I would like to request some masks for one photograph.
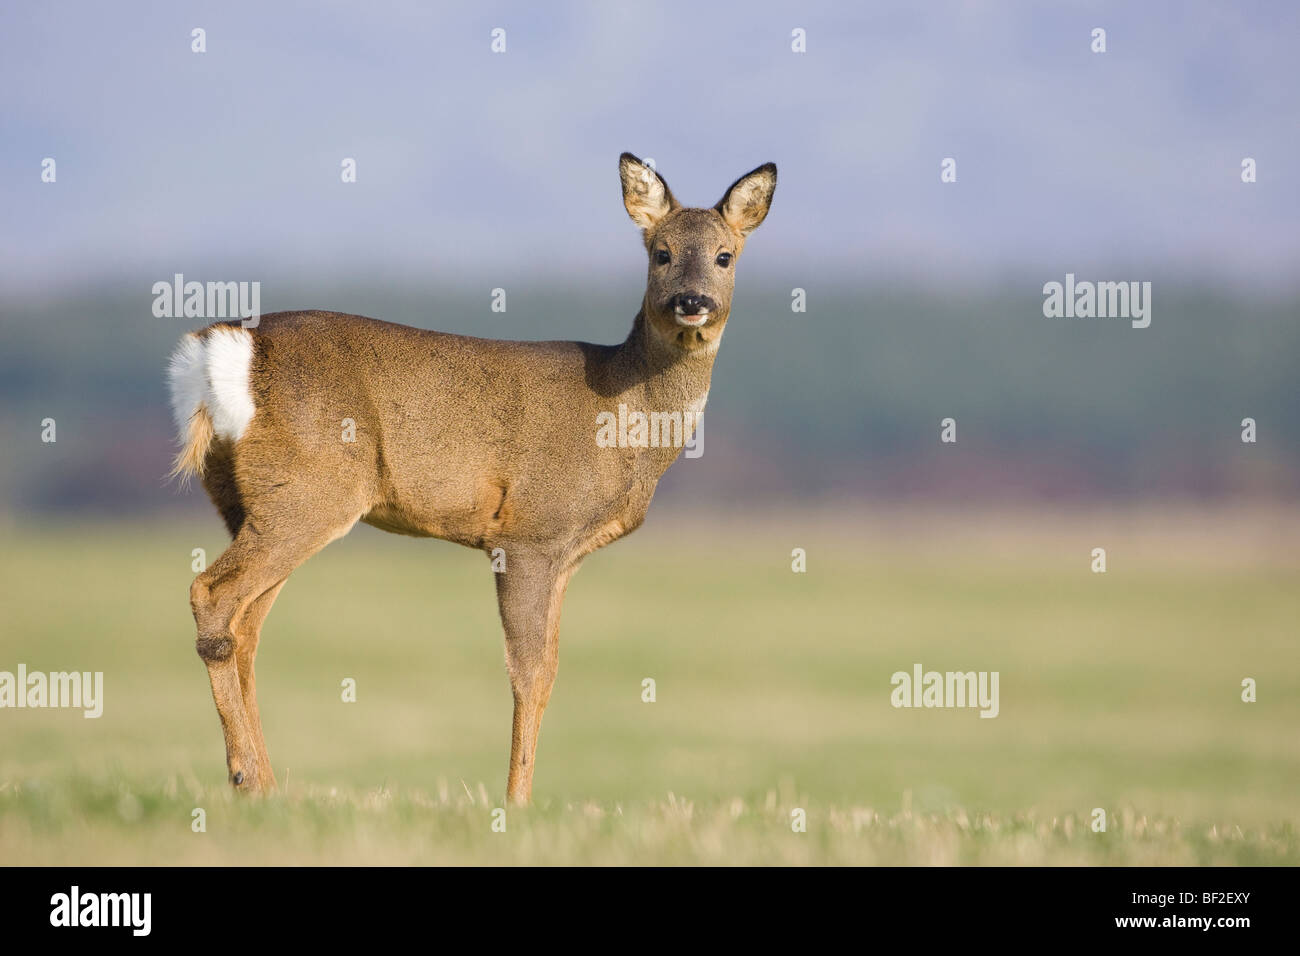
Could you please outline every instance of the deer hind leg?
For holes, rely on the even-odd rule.
[[[282,580],[248,604],[247,608],[234,627],[236,642],[235,654],[244,710],[256,756],[257,774],[265,788],[274,789],[276,785],[271,763],[267,754],[256,697],[254,663],[262,625],[285,581]]]
[[[229,548],[191,585],[191,604],[197,626],[196,650],[206,664],[225,739],[229,780],[240,791],[262,791],[275,786],[261,735],[255,700],[250,714],[245,700],[252,700],[252,659],[255,644],[248,641],[248,623],[265,615],[279,586],[296,567],[333,540],[347,533],[360,515],[360,509],[331,522],[319,511],[311,515],[287,509],[276,511],[276,522],[245,521]],[[248,688],[242,682],[239,649],[242,634],[246,649]],[[253,607],[261,599],[264,606]]]
[[[499,606],[505,633],[507,663],[514,700],[512,738],[507,791],[508,800],[517,805],[530,802],[537,742],[542,717],[550,696],[558,668],[558,627],[565,589],[575,567],[541,557],[523,557],[511,554],[507,571],[496,576]]]

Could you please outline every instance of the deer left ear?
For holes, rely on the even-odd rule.
[[[650,166],[632,154],[625,152],[620,157],[620,172],[625,208],[634,222],[644,230],[651,230],[664,216],[677,207],[677,203],[663,178]]]
[[[777,169],[775,164],[767,163],[741,177],[733,184],[715,207],[729,227],[743,239],[762,223],[768,212],[777,182]]]

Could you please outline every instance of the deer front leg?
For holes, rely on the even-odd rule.
[[[564,592],[574,567],[543,556],[510,554],[507,569],[496,576],[499,606],[505,633],[507,663],[514,700],[512,739],[507,791],[509,802],[526,805],[530,800],[538,735],[543,714],[551,693],[558,667],[558,627]]]

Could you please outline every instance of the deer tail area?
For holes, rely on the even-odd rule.
[[[184,486],[194,475],[202,478],[212,442],[219,437],[235,443],[243,434],[256,411],[250,385],[253,345],[252,331],[239,326],[215,325],[185,335],[171,355],[167,373],[172,408],[180,447],[168,478],[179,478]]]

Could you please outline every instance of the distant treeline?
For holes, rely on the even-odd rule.
[[[741,282],[715,371],[705,422],[703,457],[676,465],[663,488],[700,506],[758,500],[917,496],[966,499],[1039,497],[1292,496],[1300,485],[1300,300],[1280,301],[1176,283],[1152,283],[1150,327],[1138,329],[1122,318],[1045,318],[1041,283],[1058,275],[957,293],[896,285],[808,284],[805,312],[792,311],[792,289],[766,288],[752,276]],[[179,334],[203,321],[154,318],[149,283],[140,286],[2,304],[0,510],[12,513],[152,510],[186,500],[164,482],[173,439],[162,370]],[[492,311],[492,289],[296,285],[277,289],[263,283],[262,309],[323,308],[486,337],[619,341],[629,330],[641,293],[537,286],[508,289],[505,312]],[[941,442],[941,422],[954,420],[956,443]],[[1242,442],[1243,419],[1255,421],[1257,442]],[[55,420],[57,441],[42,442],[43,420]]]

